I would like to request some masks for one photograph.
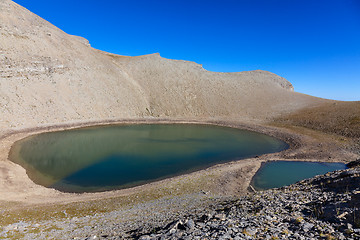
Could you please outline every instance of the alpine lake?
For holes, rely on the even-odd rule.
[[[216,164],[252,157],[264,154],[278,152],[288,148],[288,144],[278,139],[259,133],[234,128],[209,125],[191,124],[121,124],[117,125],[96,126],[53,132],[42,133],[25,138],[14,143],[9,154],[9,159],[25,168],[30,179],[37,184],[65,192],[96,192],[127,188],[203,169]]]
[[[273,188],[277,188],[285,186],[290,185],[304,179],[311,178],[317,175],[321,175],[333,171],[338,170],[342,170],[347,168],[345,164],[336,162],[329,163],[325,162],[314,162],[292,161],[270,161],[263,164],[253,178],[251,184],[256,190],[264,190]]]

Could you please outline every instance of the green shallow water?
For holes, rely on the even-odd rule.
[[[263,164],[259,170],[255,175],[252,180],[252,185],[255,189],[260,190],[264,190],[273,188],[277,188],[285,186],[290,185],[299,181],[329,172],[337,170],[341,170],[347,168],[344,163],[335,163],[313,162],[287,161],[271,161]]]
[[[130,187],[161,179],[194,171],[216,164],[263,154],[277,152],[288,148],[287,144],[273,137],[249,131],[231,128],[206,125],[184,124],[137,124],[133,125],[116,125],[92,127],[64,131],[44,133],[28,137],[15,143],[10,152],[9,159],[25,168],[29,177],[36,183],[44,186],[54,188],[66,192],[88,192],[103,191]]]

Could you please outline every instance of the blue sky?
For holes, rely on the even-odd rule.
[[[339,100],[360,100],[360,0],[187,0],[50,0],[14,0],[20,4],[70,34],[86,37],[94,48],[122,55],[133,56],[159,52],[162,57],[194,61],[201,64],[206,70],[224,72],[235,72],[260,69],[273,72],[289,80],[294,86],[296,91],[320,97]]]

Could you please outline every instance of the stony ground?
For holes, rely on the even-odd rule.
[[[20,238],[27,239],[360,239],[360,168],[355,165],[351,168],[314,177],[283,188],[257,192],[240,197],[223,198],[217,198],[206,192],[156,200],[135,205],[126,209],[98,214],[92,216],[76,217],[59,220],[55,219],[41,222],[19,222],[3,227],[0,232],[0,238],[16,239]]]
[[[100,238],[111,239],[125,239],[132,238],[132,230],[147,232],[152,231],[153,227],[165,225],[175,220],[198,212],[208,208],[213,208],[222,202],[223,198],[214,197],[205,192],[190,194],[185,194],[181,196],[171,196],[138,203],[120,207],[116,210],[110,210],[99,211],[100,207],[106,208],[101,202],[94,205],[95,213],[83,214],[75,214],[69,210],[65,210],[59,205],[58,213],[52,217],[44,219],[26,218],[0,226],[0,239],[26,239],[30,240],[37,239],[96,239]],[[3,217],[6,212],[0,210],[0,213]],[[20,215],[27,215],[23,211]]]
[[[303,181],[291,186],[278,189],[258,192],[252,195],[224,202],[211,211],[205,211],[199,214],[194,214],[181,218],[162,227],[156,228],[145,234],[139,229],[134,231],[132,237],[142,239],[360,239],[360,193],[359,189],[360,169],[349,169],[351,170],[338,171]]]

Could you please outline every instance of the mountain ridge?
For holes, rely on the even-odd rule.
[[[3,117],[0,121],[0,129],[28,127],[69,122],[121,118],[163,117],[189,119],[207,119],[211,118],[228,119],[238,119],[246,121],[266,121],[285,113],[289,113],[305,107],[319,104],[327,100],[317,98],[294,92],[291,83],[278,75],[260,70],[231,73],[221,73],[206,71],[201,64],[188,61],[162,58],[158,53],[134,57],[121,56],[92,48],[85,38],[67,34],[50,23],[10,0],[3,0],[0,4],[0,35],[2,40],[0,44],[0,113]]]

